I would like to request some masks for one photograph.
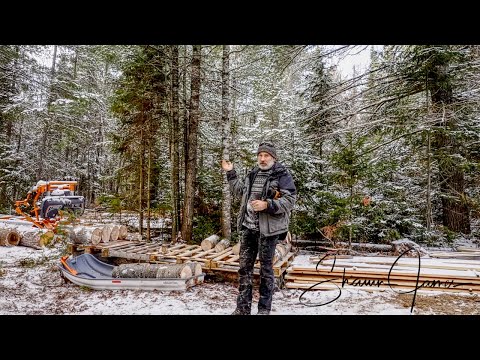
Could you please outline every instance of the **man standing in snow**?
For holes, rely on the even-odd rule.
[[[292,176],[283,164],[278,162],[276,150],[273,144],[268,142],[264,142],[259,145],[257,152],[257,166],[249,172],[244,180],[239,179],[231,161],[222,160],[222,167],[226,172],[231,190],[236,196],[241,197],[241,202],[237,225],[238,230],[243,232],[240,244],[239,293],[234,315],[249,315],[251,311],[253,283],[253,270],[258,251],[260,263],[260,296],[258,304],[258,313],[267,315],[271,312],[272,299],[275,283],[273,268],[273,261],[276,245],[279,238],[284,238],[288,230],[290,215],[296,200],[296,188]]]

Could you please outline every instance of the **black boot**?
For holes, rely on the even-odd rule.
[[[230,314],[233,315],[250,315],[250,313],[245,310],[242,310],[238,308],[237,308]]]
[[[270,315],[270,311],[266,309],[259,309],[257,313],[257,315]]]

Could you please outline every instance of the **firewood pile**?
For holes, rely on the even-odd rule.
[[[75,224],[61,225],[55,230],[57,234],[61,234],[65,235],[69,242],[75,244],[89,244],[96,245],[100,243],[107,243],[111,241],[124,240],[141,240],[137,234],[129,234],[126,225],[106,224],[97,225]],[[39,249],[51,243],[55,236],[54,231],[46,229],[41,229],[33,226],[31,222],[24,220],[16,220],[14,221],[0,221],[0,246],[24,246]]]

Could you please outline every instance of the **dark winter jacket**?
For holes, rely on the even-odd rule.
[[[296,188],[292,177],[288,170],[279,162],[275,162],[262,190],[261,200],[267,201],[268,205],[266,209],[258,213],[259,217],[259,232],[265,236],[269,236],[286,233],[289,225],[291,212],[296,202]],[[227,171],[227,177],[231,190],[235,196],[241,197],[241,202],[237,225],[238,231],[241,231],[253,180],[259,170],[258,166],[249,172],[244,180],[239,179],[235,170]],[[276,197],[274,197],[275,192],[279,192]]]

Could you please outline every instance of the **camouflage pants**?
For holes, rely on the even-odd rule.
[[[238,272],[239,276],[239,294],[237,298],[237,309],[249,315],[251,311],[253,283],[253,271],[257,253],[259,253],[260,267],[260,286],[259,290],[260,296],[258,306],[258,310],[271,310],[272,298],[275,284],[275,280],[273,270],[273,260],[276,246],[278,239],[278,235],[265,237],[258,232],[248,229],[244,229],[240,247],[240,256],[239,261],[240,267]]]

